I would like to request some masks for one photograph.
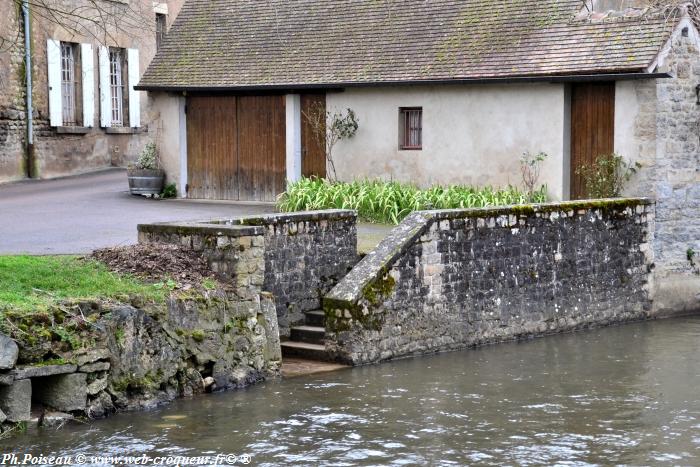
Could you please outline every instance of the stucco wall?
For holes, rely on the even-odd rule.
[[[329,110],[354,109],[359,119],[359,130],[353,139],[339,142],[334,153],[339,178],[345,180],[356,178],[380,178],[414,182],[426,186],[438,183],[500,186],[521,184],[519,161],[522,152],[546,152],[550,156],[543,165],[541,181],[547,184],[553,199],[561,199],[564,193],[563,172],[565,152],[569,152],[565,145],[565,88],[563,84],[466,85],[422,87],[390,87],[349,89],[341,93],[329,93],[326,98]],[[423,108],[423,149],[419,151],[399,151],[399,107],[419,106]]]
[[[181,160],[181,152],[186,146],[186,132],[184,116],[182,114],[185,98],[169,93],[155,93],[149,93],[149,100],[153,115],[153,126],[158,130],[158,151],[162,167],[166,174],[166,184],[175,183],[179,192],[179,196],[184,197],[184,186],[182,186],[181,174],[185,173],[184,160]]]

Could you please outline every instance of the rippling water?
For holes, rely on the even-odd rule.
[[[251,465],[410,465],[417,464],[446,465],[558,464],[571,465],[622,464],[645,465],[700,465],[700,318],[649,322],[419,358],[296,379],[273,381],[244,390],[177,402],[162,409],[144,413],[123,414],[87,425],[70,426],[61,430],[32,430],[22,437],[0,442],[0,452],[75,455],[210,455],[218,453],[251,454]]]

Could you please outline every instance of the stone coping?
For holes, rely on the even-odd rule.
[[[489,218],[501,216],[536,216],[543,213],[585,210],[623,210],[631,207],[652,205],[654,201],[648,198],[613,198],[607,199],[583,200],[480,208],[419,211],[410,214],[381,241],[377,247],[358,263],[348,275],[325,296],[324,302],[330,306],[337,302],[356,303],[362,298],[364,290],[376,281],[382,279],[391,267],[430,227],[436,221],[444,220],[474,218]]]
[[[357,212],[353,210],[330,209],[332,210],[305,211],[282,213],[265,214],[256,216],[245,216],[215,219],[209,222],[216,224],[256,226],[274,225],[295,222],[314,221],[353,220],[357,220]]]
[[[168,222],[137,225],[138,232],[151,233],[174,233],[184,235],[209,235],[235,237],[264,235],[265,231],[264,226],[275,225],[297,222],[345,220],[357,220],[357,212],[353,210],[324,210],[320,211],[306,211],[287,213],[278,213],[255,216],[245,216],[196,221],[192,222]]]
[[[234,237],[257,236],[264,235],[264,228],[259,226],[237,225],[233,225],[202,221],[196,222],[175,222],[144,224],[137,225],[138,232],[149,233],[161,233],[185,235],[211,235],[219,237]]]

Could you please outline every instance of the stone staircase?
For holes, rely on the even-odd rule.
[[[289,339],[281,343],[283,357],[300,358],[312,360],[327,361],[332,360],[325,350],[324,342],[325,336],[325,315],[323,310],[312,310],[305,312],[305,321],[304,325],[296,326],[291,328]]]

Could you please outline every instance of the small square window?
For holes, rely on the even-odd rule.
[[[408,107],[399,109],[399,148],[402,150],[418,150],[422,149],[422,107]]]

